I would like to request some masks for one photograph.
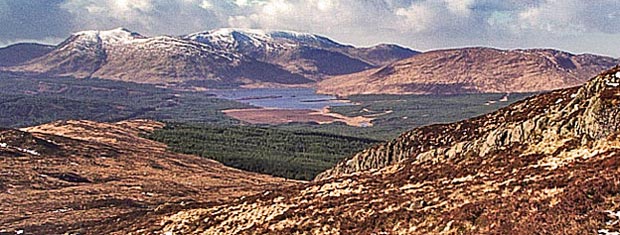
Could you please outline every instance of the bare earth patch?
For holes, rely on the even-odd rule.
[[[321,124],[325,124],[337,122],[342,122],[352,126],[364,127],[374,125],[370,122],[375,119],[376,115],[372,117],[368,116],[362,116],[350,117],[336,113],[331,113],[328,107],[321,110],[301,109],[280,109],[258,108],[256,109],[238,109],[222,110],[223,113],[233,118],[254,124],[279,124],[295,122],[315,122]]]

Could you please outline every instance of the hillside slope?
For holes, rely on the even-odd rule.
[[[139,137],[141,133],[149,132],[162,127],[160,122],[134,120],[115,123],[100,123],[88,121],[69,121],[52,123],[20,130],[4,129],[0,131],[0,214],[1,233],[48,234],[126,234],[125,230],[136,223],[151,223],[176,210],[203,206],[207,203],[223,202],[236,197],[253,194],[277,185],[290,184],[294,182],[258,174],[246,172],[226,167],[217,162],[196,156],[176,154],[168,152],[165,145]]]
[[[620,231],[620,128],[620,66],[591,79],[585,86],[560,90],[536,96],[487,115],[451,124],[434,125],[415,129],[394,140],[371,148],[343,161],[308,184],[279,189],[226,204],[180,212],[161,222],[166,227],[154,231],[185,234],[594,234]]]
[[[545,91],[581,85],[589,78],[610,67],[617,65],[620,61],[612,58],[587,54],[575,55],[565,52],[547,49],[507,50],[501,50],[489,48],[463,48],[428,52],[407,59],[401,60],[378,69],[372,69],[358,73],[334,77],[323,81],[318,86],[318,92],[322,93],[342,95],[365,94],[451,94],[474,93],[505,93]]]
[[[17,43],[0,49],[0,66],[13,66],[33,59],[44,55],[48,53],[55,48],[52,46],[34,43]]]

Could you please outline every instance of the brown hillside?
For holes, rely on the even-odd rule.
[[[575,55],[560,51],[543,49],[519,50],[502,50],[487,48],[465,48],[429,52],[396,62],[378,69],[374,69],[352,74],[334,77],[323,81],[318,84],[318,92],[322,93],[342,95],[365,94],[449,94],[491,92],[502,93],[547,91],[581,85],[589,78],[610,67],[617,65],[620,61],[612,58],[587,54]]]
[[[232,198],[253,194],[277,185],[291,184],[280,179],[230,168],[214,161],[195,156],[175,154],[166,151],[166,145],[138,137],[140,133],[162,127],[161,123],[149,121],[132,121],[109,124],[86,121],[65,121],[20,130],[0,130],[0,225],[1,233],[17,234],[21,231],[25,234],[123,234],[134,225],[142,223],[150,224],[164,216],[178,210],[224,202]]]

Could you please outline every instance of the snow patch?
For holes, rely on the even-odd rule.
[[[606,81],[606,83],[605,83],[607,86],[616,87],[620,86],[620,83],[616,82],[612,82]]]
[[[611,232],[607,229],[599,229],[598,232],[599,235],[620,235],[620,232]]]
[[[556,100],[555,104],[558,104],[564,101],[564,99],[560,98],[557,100]]]
[[[8,144],[4,143],[0,143],[0,147],[3,148],[7,148],[8,146]]]
[[[15,147],[15,149],[17,149],[19,151],[33,155],[39,156],[40,155],[37,151],[28,149],[18,148],[20,147]]]
[[[95,31],[97,30],[81,31],[72,35],[77,36],[82,39],[88,41],[92,41],[97,42],[100,40],[106,44],[122,44],[131,43],[135,39],[141,39],[145,38],[145,37],[135,32],[130,31],[124,28],[116,28],[116,29],[105,31]]]
[[[344,46],[329,39],[313,34],[288,31],[266,31],[254,29],[224,28],[219,29],[191,34],[184,37],[183,38],[213,46],[220,49],[229,50],[235,50],[242,46],[249,46],[266,51],[271,51],[297,47],[300,45],[309,45],[313,46],[318,45],[330,47],[340,47]]]

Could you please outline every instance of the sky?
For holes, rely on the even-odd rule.
[[[590,53],[620,57],[620,47],[615,43],[620,41],[620,0],[0,0],[0,46],[24,41],[57,44],[73,33],[84,30],[105,30],[124,27],[148,36],[165,35],[181,35],[223,27],[264,29],[269,30],[288,30],[313,33],[329,37],[339,42],[359,46],[366,46],[382,43],[394,43],[423,51],[436,49],[475,46],[484,46],[509,49],[516,48],[554,48],[576,53]]]

